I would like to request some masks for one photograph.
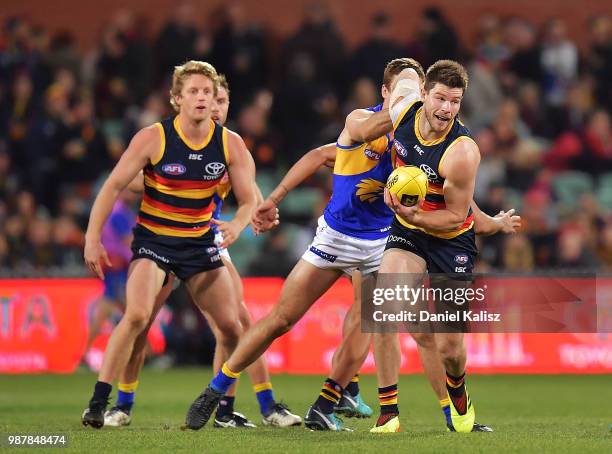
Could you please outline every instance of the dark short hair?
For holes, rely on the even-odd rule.
[[[383,78],[383,85],[389,89],[390,89],[391,80],[405,69],[411,68],[416,71],[421,81],[425,80],[425,74],[423,68],[420,63],[415,60],[411,58],[397,58],[390,61],[387,65],[384,71]]]
[[[223,74],[219,74],[217,79],[218,81],[218,86],[221,88],[225,89],[225,90],[229,96],[230,91],[229,89],[229,85],[225,75]]]
[[[461,88],[465,92],[468,85],[468,75],[466,70],[462,65],[455,61],[451,60],[439,60],[429,67],[426,74],[424,87],[427,92],[438,83],[445,85],[451,88]]]

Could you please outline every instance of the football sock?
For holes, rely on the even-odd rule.
[[[110,394],[113,386],[108,383],[97,381],[95,385],[94,390],[93,399],[98,400],[108,400]]]
[[[465,387],[465,372],[458,377],[453,376],[446,372],[447,380],[446,386],[448,391],[449,397],[453,404],[459,415],[464,415],[467,411],[467,397]]]
[[[324,384],[318,397],[313,406],[314,406],[321,410],[325,414],[329,414],[333,412],[333,408],[339,401],[342,394],[343,389],[340,385],[330,378],[327,378]]]
[[[134,403],[135,397],[135,392],[140,381],[136,381],[131,383],[118,383],[118,392],[116,404],[116,407],[120,408],[124,412],[129,414]]]
[[[446,420],[447,425],[452,425],[450,406],[450,398],[446,398],[444,399],[439,400],[440,406],[442,410]]]
[[[221,416],[230,415],[234,412],[234,408],[235,396],[223,396],[220,401],[217,410],[217,416]]]
[[[210,386],[216,393],[226,394],[228,390],[231,386],[237,379],[239,377],[240,373],[233,372],[227,367],[227,363],[224,363],[221,369],[212,381],[211,380]]]
[[[381,414],[388,414],[390,413],[399,414],[398,401],[398,386],[399,385],[395,384],[387,387],[378,388],[378,394],[380,406],[380,410]]]
[[[272,384],[269,382],[265,382],[263,383],[254,385],[253,389],[256,394],[260,409],[260,413],[266,417],[270,412],[275,403],[274,397],[272,389]]]
[[[351,380],[347,386],[345,391],[349,392],[352,397],[356,397],[359,393],[359,374],[356,374]]]

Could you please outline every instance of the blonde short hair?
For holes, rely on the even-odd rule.
[[[213,83],[215,97],[216,95],[219,81],[216,69],[209,63],[201,61],[190,60],[182,65],[175,67],[172,78],[172,86],[170,90],[170,102],[175,111],[179,113],[179,106],[176,102],[175,97],[180,95],[185,79],[192,74],[199,74],[209,78]]]

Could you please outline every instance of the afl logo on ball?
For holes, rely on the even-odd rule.
[[[183,165],[179,163],[169,163],[171,164],[166,164],[162,166],[162,171],[167,174],[172,175],[180,175],[185,173],[187,168]]]

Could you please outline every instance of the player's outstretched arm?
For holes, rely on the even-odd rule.
[[[335,143],[330,143],[311,150],[292,166],[274,190],[270,194],[268,198],[278,205],[288,193],[308,178],[315,174],[322,166],[333,167],[336,156],[336,147]]]
[[[364,109],[357,109],[351,112],[347,117],[345,123],[345,130],[348,134],[353,142],[360,143],[371,141],[381,137],[393,130],[393,124],[389,110],[386,108],[374,113]]]
[[[143,129],[136,134],[100,190],[96,198],[91,211],[85,239],[84,259],[88,267],[102,279],[104,278],[102,270],[102,260],[110,266],[107,254],[101,242],[101,234],[103,226],[110,214],[119,194],[138,174],[150,161],[156,159],[160,152],[161,139],[158,127],[154,125]]]
[[[413,103],[421,99],[420,95],[421,83],[420,79],[416,71],[410,67],[402,71],[396,78],[392,87],[389,102],[390,109],[383,109],[375,113],[362,109],[358,109],[350,113],[347,117],[345,124],[345,129],[348,133],[354,142],[365,142],[374,140],[394,130],[397,125],[405,113]]]
[[[421,210],[418,206],[406,207],[400,204],[396,196],[385,190],[385,201],[392,209],[409,223],[418,227],[443,232],[456,230],[466,219],[473,196],[476,174],[480,159],[480,155],[476,144],[470,140],[461,140],[448,150],[446,159],[440,163],[440,173],[445,179],[443,189],[446,208],[440,210],[430,211]]]
[[[333,167],[336,157],[336,147],[335,142],[312,149],[307,153],[296,163],[291,167],[285,176],[264,202],[259,205],[253,216],[253,224],[259,233],[270,229],[262,227],[267,224],[271,229],[275,224],[271,225],[270,221],[276,219],[278,206],[288,193],[316,172],[321,166]]]
[[[511,209],[507,211],[501,211],[493,217],[483,212],[473,200],[471,206],[474,216],[474,230],[477,235],[489,236],[500,232],[509,234],[516,233],[521,226],[521,216],[515,214],[515,209]]]
[[[251,214],[255,207],[256,202],[254,190],[254,172],[249,164],[249,153],[241,137],[234,132],[228,130],[228,143],[229,157],[228,170],[232,188],[238,204],[238,208],[234,217],[230,222],[211,220],[218,225],[218,229],[223,235],[224,240],[220,247],[226,248],[234,242],[238,237],[240,233],[250,222]]]

